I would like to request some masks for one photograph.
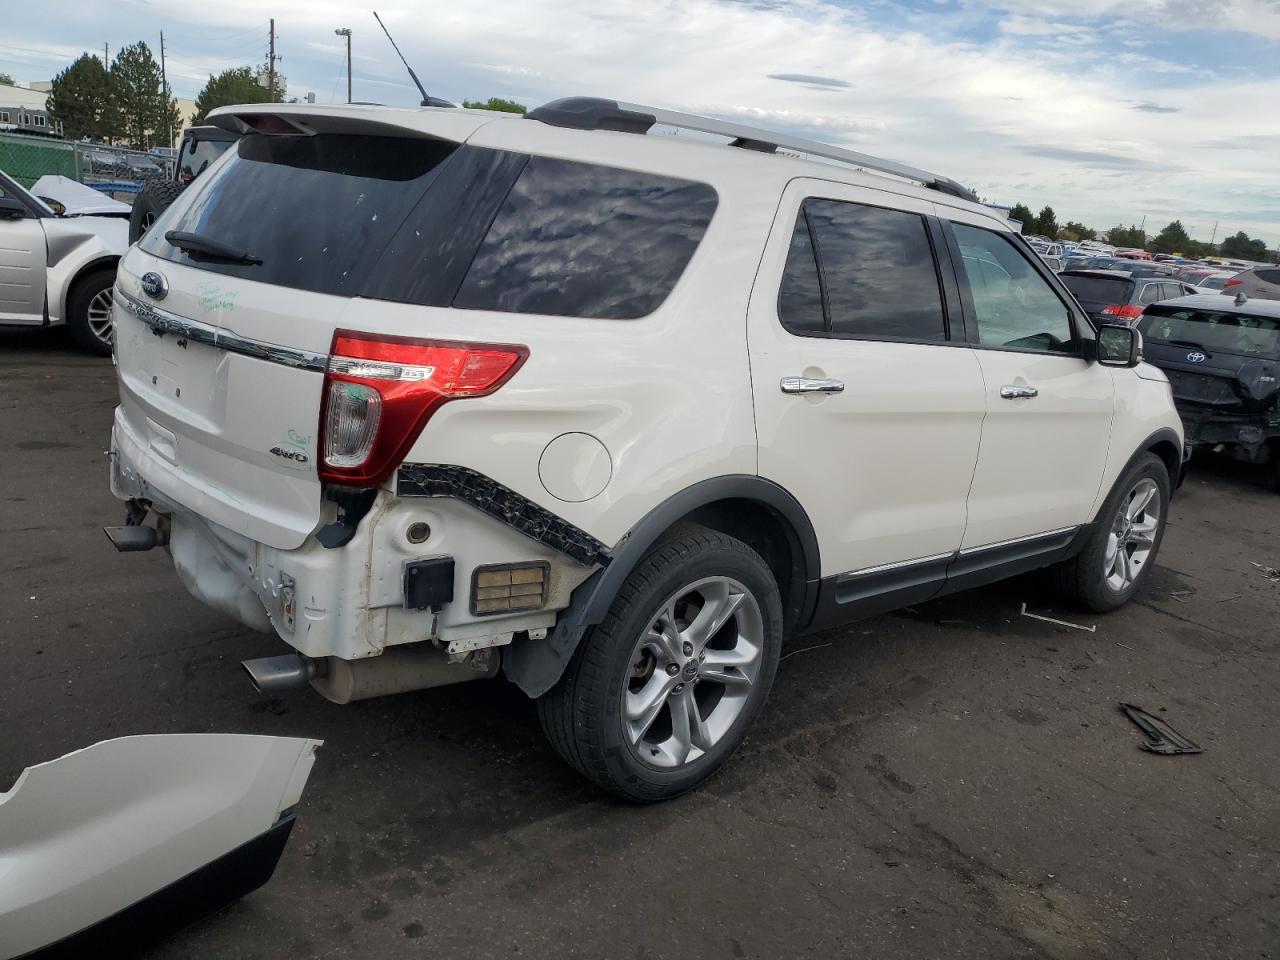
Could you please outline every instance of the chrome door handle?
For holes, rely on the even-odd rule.
[[[1031,386],[1025,386],[1005,385],[1000,388],[1000,396],[1004,399],[1028,399],[1038,397],[1038,389]]]
[[[788,394],[823,393],[842,393],[845,388],[844,382],[834,379],[826,379],[799,377],[783,377],[780,382],[781,392]]]

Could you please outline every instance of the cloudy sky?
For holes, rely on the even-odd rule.
[[[466,3],[377,0],[380,13],[432,94],[452,99],[509,96],[531,105],[569,94],[592,94],[751,121],[898,159],[954,177],[996,203],[1052,204],[1059,217],[1100,227],[1145,220],[1150,233],[1177,216],[1198,240],[1242,230],[1280,246],[1280,0],[492,0]],[[322,0],[219,0],[213,4],[136,0],[42,0],[29,16],[8,15],[0,42],[0,69],[21,82],[48,78],[81,52],[146,40],[155,48],[164,29],[171,83],[177,96],[194,97],[209,73],[265,59],[268,16],[276,17],[277,45],[291,96],[314,92],[320,102],[345,99],[344,47],[333,28],[348,26],[354,31],[354,99],[411,104],[418,97],[366,7]]]

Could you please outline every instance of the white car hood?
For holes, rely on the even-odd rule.
[[[131,207],[75,180],[59,175],[44,175],[37,180],[30,192],[38,197],[56,200],[64,206],[66,216],[103,215],[128,217]]]

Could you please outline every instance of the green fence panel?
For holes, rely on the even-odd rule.
[[[0,169],[28,189],[42,176],[47,174],[60,175],[79,180],[79,163],[74,144],[65,142],[10,134],[0,134]]]

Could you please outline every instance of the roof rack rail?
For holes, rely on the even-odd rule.
[[[528,112],[525,117],[555,126],[584,130],[604,130],[642,134],[657,124],[728,137],[731,146],[773,154],[779,147],[907,179],[946,194],[970,201],[980,202],[976,194],[956,181],[907,165],[807,139],[783,135],[762,128],[690,114],[594,97],[569,97],[555,100]]]

